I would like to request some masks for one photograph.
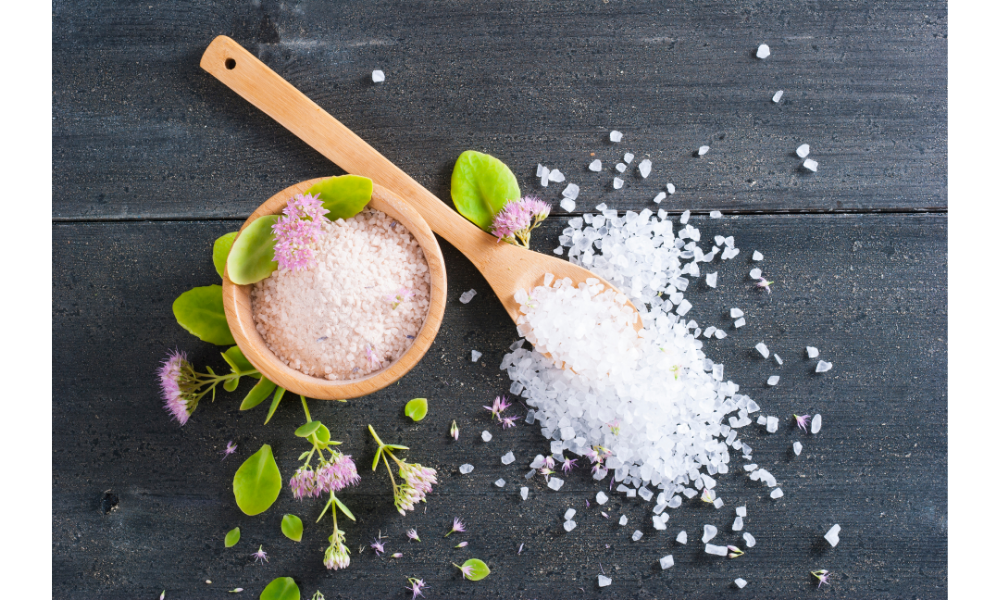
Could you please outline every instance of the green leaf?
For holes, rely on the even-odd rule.
[[[416,398],[411,400],[405,405],[404,414],[409,417],[415,422],[421,421],[426,416],[428,408],[426,398]]]
[[[216,270],[221,278],[223,276],[228,256],[238,232],[231,232],[220,237],[214,242],[213,249],[213,262]]]
[[[380,446],[377,450],[373,461],[373,465],[372,470],[375,471],[380,460],[382,451],[383,451],[383,447]]]
[[[244,399],[239,410],[248,410],[255,407],[265,400],[275,389],[276,384],[264,377],[253,387]]]
[[[271,447],[265,443],[260,450],[248,458],[236,472],[233,482],[233,488],[236,501],[241,510],[246,514],[252,516],[259,514],[267,510],[277,498],[281,489],[282,481],[280,472],[274,458]]]
[[[239,542],[241,537],[241,532],[239,527],[237,527],[228,532],[225,537],[225,547],[228,548],[233,546]]]
[[[235,341],[230,331],[225,315],[222,297],[222,288],[218,284],[190,289],[179,296],[173,303],[173,313],[178,323],[186,330],[202,340],[217,345],[234,345]]]
[[[471,574],[465,576],[466,579],[473,581],[478,581],[483,579],[490,574],[490,569],[482,560],[472,558],[464,562],[462,567],[472,567]]]
[[[303,524],[301,520],[297,515],[287,514],[283,516],[281,523],[281,529],[283,534],[290,539],[297,542],[301,542],[303,531]]]
[[[282,577],[274,580],[267,585],[260,595],[260,600],[301,600],[300,590],[294,580],[290,577]]]
[[[318,444],[324,448],[329,445],[339,445],[341,442],[335,442],[331,443],[329,429],[325,425],[321,425],[314,434],[314,436]]]
[[[347,219],[361,212],[371,199],[373,188],[372,180],[356,175],[344,175],[336,177],[327,178],[311,187],[306,193],[320,197],[324,207],[330,212],[325,216],[330,220]]]
[[[317,519],[316,521],[318,524],[325,514],[326,511],[329,510],[332,505],[333,507],[333,500],[329,500],[325,505],[323,510],[320,515]]]
[[[229,254],[227,261],[228,277],[235,283],[241,285],[254,283],[265,279],[277,268],[277,264],[274,260],[274,240],[271,226],[279,219],[278,215],[267,215],[257,219],[244,229],[236,239]]]
[[[228,392],[234,391],[238,387],[240,378],[236,377],[228,380],[223,383],[223,388]]]
[[[308,437],[318,429],[324,425],[319,421],[311,421],[296,429],[294,433],[297,437],[302,437],[304,438]]]
[[[336,503],[337,507],[349,518],[353,521],[356,521],[356,519],[350,510],[335,496],[331,496],[332,500]]]
[[[271,403],[267,416],[265,420],[265,425],[267,424],[274,414],[285,393],[285,389],[279,386],[278,386]]]
[[[489,231],[494,217],[504,206],[507,202],[519,199],[521,195],[516,177],[503,162],[489,155],[469,150],[462,153],[457,160],[453,171],[451,183],[451,196],[457,211],[462,215],[485,231]]]
[[[247,360],[242,351],[238,346],[233,346],[226,350],[222,355],[224,359],[230,366],[233,372],[241,375],[256,371],[256,368]]]

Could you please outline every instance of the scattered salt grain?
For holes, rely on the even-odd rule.
[[[676,190],[675,186],[671,183],[667,183],[666,188],[668,194],[672,195],[674,194]]]
[[[685,210],[682,214],[679,220],[680,224],[687,224],[690,218],[690,210]]]
[[[615,166],[615,170],[619,172],[620,173],[624,173],[627,167],[627,165],[623,163],[617,163]]]
[[[747,585],[747,581],[742,578],[738,578],[734,580],[734,582],[737,587],[741,589],[745,587]]]
[[[638,168],[640,174],[643,178],[647,178],[651,171],[651,161],[648,159],[644,159],[639,163]]]
[[[778,488],[774,488],[770,494],[771,499],[778,499],[784,496],[783,492],[779,486]]]
[[[715,332],[715,337],[718,339],[723,339],[729,335],[722,330],[720,329]]]
[[[643,533],[639,530],[635,530],[631,537],[632,541],[638,541],[643,537]]]
[[[484,430],[481,435],[483,442],[488,442],[492,439],[492,435],[488,431]]]
[[[756,545],[756,541],[753,535],[748,532],[743,532],[743,538],[745,541],[748,548],[752,548]]]
[[[756,349],[760,354],[763,358],[768,358],[770,354],[768,349],[766,345],[762,342],[755,346]]]
[[[577,511],[573,508],[569,508],[564,514],[564,520],[568,521],[572,519],[575,515]]]
[[[639,496],[645,501],[647,502],[651,500],[653,496],[653,492],[645,487],[641,487],[638,491]]]
[[[593,172],[600,172],[602,168],[602,162],[598,159],[596,159],[588,165],[588,169]]]
[[[534,469],[542,468],[545,464],[545,457],[539,453],[532,461],[529,466]]]
[[[779,103],[783,95],[783,90],[779,90],[773,95],[772,100],[775,103]]]
[[[738,531],[742,530],[744,526],[743,517],[737,516],[734,520],[732,527],[732,531]]]
[[[482,353],[475,350],[471,350],[471,361],[475,363],[476,362],[482,357]]]
[[[818,357],[820,351],[816,348],[811,346],[807,346],[806,351],[808,358],[814,358]]]
[[[741,506],[736,508],[736,512],[737,516],[742,517],[746,517],[747,511],[746,512],[746,507],[747,506],[743,505]]]
[[[718,531],[716,527],[709,524],[705,524],[703,528],[703,533],[702,542],[706,543],[712,539],[717,535]]]
[[[610,141],[614,143],[619,143],[622,139],[623,135],[620,131],[614,130],[610,132]]]
[[[767,381],[768,386],[773,386],[777,385],[780,379],[780,376],[774,375],[775,376],[770,376]]]
[[[672,555],[667,555],[658,560],[662,570],[670,569],[674,565],[674,560]]]
[[[770,56],[770,50],[767,44],[761,44],[758,48],[756,52],[757,58],[761,59],[765,59]]]
[[[801,158],[806,158],[809,154],[810,150],[810,146],[807,144],[803,144],[796,148],[796,155]]]
[[[762,415],[758,417],[757,421],[756,421],[758,425],[766,425],[768,417]]]
[[[779,366],[782,365],[783,365],[783,361],[779,355],[775,353],[773,356],[775,361]]]
[[[603,575],[598,575],[598,583],[599,587],[607,587],[612,583],[612,579]]]
[[[687,543],[687,534],[685,530],[681,530],[677,535],[676,538],[676,542],[683,545]]]
[[[802,449],[802,445],[799,441],[795,441],[792,446],[794,454],[798,457],[801,453]]]
[[[468,304],[473,298],[477,293],[475,289],[470,289],[460,295],[459,300],[462,304]]]
[[[375,83],[380,83],[385,81],[385,75],[383,71],[377,69],[372,71],[372,81]]]
[[[501,457],[501,464],[508,465],[515,462],[515,457],[512,451],[510,451]]]
[[[625,163],[630,164],[634,158],[634,154],[630,153],[625,153],[623,159]]]
[[[571,532],[576,526],[576,522],[571,520],[568,520],[564,522],[563,526],[566,532]]]
[[[605,504],[608,500],[609,499],[607,495],[602,491],[601,491],[597,493],[596,498],[596,502],[600,505],[601,505]]]
[[[565,181],[565,176],[562,172],[557,169],[553,169],[549,175],[549,181],[556,183],[561,183]]]
[[[665,530],[667,521],[669,521],[669,514],[663,514],[661,515],[656,515],[652,518],[654,529],[661,531]]]
[[[818,162],[812,159],[806,158],[802,165],[803,168],[811,172],[816,172],[818,168]]]
[[[710,146],[704,145],[699,147],[698,152],[698,157],[703,156],[709,152],[710,148]]]
[[[832,547],[836,547],[839,542],[839,533],[841,530],[840,524],[835,524],[824,536],[824,537]]]
[[[774,433],[778,431],[779,421],[777,417],[769,416],[766,419],[766,429],[768,433]]]
[[[547,187],[549,183],[550,171],[547,167],[541,165],[540,182],[541,187]]]
[[[666,197],[666,193],[662,192],[660,192],[654,197],[653,202],[658,204],[663,201]]]
[[[521,487],[520,489],[520,493],[522,500],[527,500],[529,492],[529,488],[527,487]]]
[[[560,202],[560,207],[567,212],[573,212],[576,207],[575,201],[568,198],[563,198]]]
[[[464,464],[459,467],[459,472],[464,475],[464,474],[468,474],[472,472],[474,468],[474,466],[470,464]]]
[[[735,319],[744,316],[744,312],[741,309],[733,307],[735,308],[731,308],[730,313],[731,318]]]
[[[717,219],[722,218],[723,214],[719,211],[715,210],[716,211],[710,211],[709,217],[713,219]]]
[[[503,478],[497,479],[494,483],[497,487],[502,488],[505,486],[506,482]]]
[[[753,268],[749,273],[750,278],[755,279],[760,279],[762,274],[762,273],[761,269],[757,268]]]
[[[820,414],[814,414],[811,420],[811,434],[818,434],[821,429],[822,425],[822,418]]]
[[[717,286],[718,275],[717,271],[712,273],[706,274],[705,281],[708,286],[712,288],[716,288]]]
[[[574,183],[569,183],[566,188],[562,192],[562,196],[570,200],[576,200],[578,197],[580,189],[578,185]]]
[[[824,361],[825,360],[820,360],[816,366],[815,373],[823,373],[829,371],[832,367],[832,363]]]
[[[723,500],[720,498],[716,498],[713,502],[713,506],[717,509],[721,508],[724,504]]]
[[[617,190],[622,188],[624,184],[624,182],[621,178],[617,177],[616,176],[613,180],[613,188]]]
[[[628,518],[624,515],[622,515],[619,520],[619,525],[621,526],[625,526],[628,522]]]
[[[564,480],[556,477],[551,477],[548,483],[548,487],[554,491],[558,491],[564,484]]]
[[[705,552],[708,554],[725,557],[728,553],[728,549],[727,546],[719,546],[711,544],[705,544]]]
[[[758,251],[754,251],[752,258],[755,261],[759,261],[764,259],[763,254]]]

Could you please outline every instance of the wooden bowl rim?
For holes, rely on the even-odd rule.
[[[254,324],[250,295],[251,285],[236,285],[229,279],[227,269],[223,277],[223,298],[226,317],[235,341],[249,361],[267,378],[290,392],[317,399],[335,400],[363,396],[384,388],[398,380],[415,366],[425,354],[435,338],[443,318],[447,288],[447,281],[443,256],[435,235],[419,213],[393,192],[374,183],[372,198],[367,206],[385,213],[405,226],[414,237],[424,253],[430,274],[430,301],[427,315],[411,346],[398,358],[385,368],[361,379],[346,381],[332,381],[303,374],[283,363],[267,346]],[[280,214],[290,198],[307,190],[313,185],[328,177],[321,177],[297,183],[282,190],[270,198],[254,211],[241,227],[240,232],[256,219],[262,216]]]

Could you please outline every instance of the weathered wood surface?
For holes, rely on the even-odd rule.
[[[53,217],[57,219],[245,217],[272,192],[302,180],[332,173],[328,162],[198,68],[201,53],[216,35],[229,34],[437,195],[447,200],[449,175],[459,152],[472,148],[500,156],[531,189],[558,198],[557,185],[541,191],[533,177],[537,161],[561,169],[582,188],[580,211],[605,201],[618,208],[645,206],[668,181],[679,187],[671,202],[686,208],[738,211],[851,211],[944,210],[946,206],[946,82],[947,4],[943,1],[809,2],[651,2],[647,1],[533,2],[299,2],[255,1],[96,2],[79,0],[53,3]],[[611,191],[612,167],[625,151],[653,159],[653,175],[641,181],[630,167],[625,190]],[[793,151],[801,143],[809,143],[820,166],[817,174],[804,174]],[[600,176],[585,171],[592,153],[606,163]],[[625,132],[624,142],[613,146],[606,140],[611,128]],[[773,55],[763,62],[751,55],[765,41]],[[369,76],[375,67],[386,71],[386,83],[374,86]],[[713,148],[702,160],[691,156],[704,143]],[[778,88],[786,92],[780,104],[770,102]]]
[[[341,496],[360,519],[346,528],[354,552],[350,569],[330,573],[320,564],[328,528],[313,525],[321,503],[294,501],[286,491],[264,516],[250,518],[240,514],[231,494],[232,475],[243,460],[263,443],[271,443],[286,479],[301,448],[290,433],[302,420],[301,408],[289,399],[265,428],[263,408],[240,414],[237,392],[203,405],[183,429],[170,421],[160,406],[153,372],[168,348],[187,350],[198,365],[224,366],[216,350],[185,333],[173,320],[169,306],[179,292],[218,281],[209,259],[212,240],[239,225],[234,221],[108,223],[53,224],[53,597],[80,600],[154,598],[165,588],[168,598],[220,598],[237,586],[253,599],[274,576],[294,576],[307,598],[318,588],[329,598],[402,598],[408,575],[426,579],[431,598],[800,598],[815,593],[808,571],[826,567],[837,574],[823,594],[846,598],[945,598],[947,580],[946,215],[747,216],[717,220],[694,218],[704,235],[735,235],[741,255],[719,265],[719,290],[693,285],[693,317],[703,324],[726,325],[730,337],[708,343],[710,356],[726,364],[726,375],[784,424],[773,436],[752,425],[744,433],[757,461],[777,475],[786,496],[773,502],[764,487],[736,474],[718,478],[725,507],[717,511],[695,500],[672,512],[666,533],[651,529],[649,504],[615,495],[604,508],[614,520],[602,519],[592,501],[599,486],[582,473],[571,474],[560,493],[522,478],[532,457],[548,448],[537,427],[498,430],[481,406],[510,385],[496,367],[516,333],[500,304],[468,261],[444,244],[450,287],[444,325],[426,358],[395,387],[345,404],[312,402],[313,415],[327,423],[362,467],[375,451],[364,426],[372,423],[386,440],[406,441],[412,459],[440,469],[440,483],[423,510],[402,518],[392,509],[387,476],[363,471],[362,484]],[[727,541],[735,507],[746,502],[757,546],[738,560],[705,557],[699,542],[702,523],[714,523]],[[752,249],[764,253],[763,271],[776,282],[771,296],[753,289],[745,276]],[[494,573],[478,584],[460,580],[451,564],[472,556],[486,560]],[[819,436],[800,435],[789,423],[792,412],[821,412],[825,423]],[[300,545],[281,536],[279,522],[283,513],[299,514],[307,526]],[[403,402],[418,395],[430,398],[430,415],[417,425],[402,416]],[[539,250],[549,250],[566,219],[554,216],[534,238]],[[805,345],[817,345],[834,370],[817,376],[802,353]],[[380,532],[388,536],[387,552],[404,552],[401,559],[376,558],[370,549],[357,550]],[[783,368],[759,358],[751,348],[760,340],[786,359]],[[841,545],[830,550],[821,536],[835,521],[843,526]],[[567,535],[561,528],[562,513],[571,506],[578,510],[578,529]],[[735,305],[747,312],[747,326],[734,332],[727,311]],[[441,538],[456,515],[468,524],[468,534]],[[223,549],[223,535],[239,525],[244,536],[236,548]],[[255,566],[249,554],[263,544],[271,562]],[[481,292],[468,306],[457,303],[457,295],[472,287]],[[655,561],[672,552],[678,565],[663,573]],[[602,569],[614,579],[612,586],[598,591],[595,578]],[[232,439],[239,453],[222,462],[219,452]],[[457,444],[446,436],[453,417],[462,429]],[[405,543],[407,527],[417,527],[423,543]],[[793,458],[789,446],[797,438],[806,446],[802,456]],[[686,547],[672,541],[682,528],[692,538]],[[509,467],[498,460],[510,449],[518,461]],[[461,477],[456,468],[467,461],[477,469]],[[468,359],[471,348],[485,353],[477,365]],[[777,388],[764,384],[772,373],[783,377]],[[743,591],[732,586],[736,576],[751,582]],[[517,496],[521,484],[532,489],[527,502]],[[484,428],[495,435],[487,445],[478,438]],[[629,538],[636,527],[646,534],[637,544]],[[627,528],[616,525],[620,514],[630,517]],[[503,490],[492,485],[500,476],[509,482]],[[471,542],[463,551],[452,548],[460,539]],[[195,192],[203,183],[187,183],[183,189]]]

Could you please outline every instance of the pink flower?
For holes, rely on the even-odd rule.
[[[511,416],[509,417],[503,417],[501,420],[502,427],[505,429],[511,428],[516,426],[514,421],[521,417],[515,416]]]
[[[384,544],[380,540],[376,539],[369,545],[375,551],[377,555],[381,555],[384,551]]]
[[[811,419],[811,415],[800,416],[792,414],[795,419],[798,427],[803,431],[807,431],[807,427]]]
[[[569,473],[575,466],[576,459],[566,459],[563,463],[561,468],[564,473]]]
[[[345,536],[344,532],[340,531],[339,529],[335,529],[334,533],[329,538],[331,543],[324,553],[324,564],[328,570],[339,570],[347,567],[350,563],[349,551],[343,543]]]
[[[494,218],[490,231],[501,241],[528,247],[530,240],[531,231],[550,214],[550,205],[533,197],[526,197],[516,201],[508,202],[504,207]]]
[[[319,497],[320,491],[318,488],[315,474],[311,467],[303,466],[298,469],[290,479],[288,484],[293,493],[293,497],[300,500],[306,497]]]
[[[422,590],[423,588],[428,587],[422,579],[408,578],[408,582],[412,585],[409,587],[403,588],[412,592],[413,594],[411,600],[415,599],[418,595],[423,597]]]
[[[501,413],[511,406],[506,396],[497,396],[491,406],[484,405],[483,408],[491,412],[494,418],[499,418],[500,413]]]
[[[411,464],[401,461],[398,472],[403,483],[397,487],[394,502],[398,511],[405,516],[405,512],[414,510],[416,503],[424,501],[427,494],[432,491],[432,486],[436,484],[436,470],[424,467],[418,464]]]
[[[459,429],[457,425],[457,422],[453,420],[450,429],[450,434],[453,439],[457,441],[459,437]]]
[[[235,453],[237,449],[237,445],[234,444],[233,441],[229,441],[226,448],[221,452],[223,455],[223,460],[229,456]]]
[[[552,469],[555,467],[555,459],[550,455],[544,458],[544,463],[547,468]]]
[[[403,287],[393,294],[386,296],[386,300],[391,304],[391,308],[394,310],[403,302],[412,298],[414,294],[412,291],[407,288]]]
[[[775,282],[771,281],[767,281],[765,278],[761,277],[756,285],[759,288],[763,288],[767,290],[768,294],[772,293],[771,292],[770,286]]]
[[[472,576],[472,565],[462,566],[452,563],[452,564],[462,572],[464,578],[468,578]]]
[[[314,495],[318,496],[325,492],[337,492],[349,486],[357,484],[360,480],[355,464],[349,455],[340,454],[333,462],[325,463],[315,473],[316,491]]]
[[[453,524],[451,530],[443,537],[447,537],[453,533],[459,533],[465,531],[465,527],[461,520],[457,517],[453,519]]]
[[[262,564],[265,562],[269,562],[266,552],[262,550],[262,544],[258,551],[250,555],[255,558],[255,562],[259,562]]]
[[[314,252],[312,247],[322,234],[322,222],[327,211],[317,197],[299,194],[290,200],[283,211],[284,215],[272,226],[275,242],[274,249],[275,259],[281,269],[292,270],[301,270],[307,268],[312,262]]]
[[[463,541],[456,545],[455,548],[463,548],[469,545],[467,541]]]
[[[378,367],[381,362],[376,353],[376,349],[374,345],[366,346],[365,352],[368,359],[372,367]]]
[[[191,396],[191,375],[193,371],[192,365],[188,362],[186,353],[175,350],[169,353],[167,358],[161,365],[158,374],[160,380],[161,394],[165,408],[183,427],[198,404]]]
[[[828,580],[832,574],[832,573],[827,570],[824,569],[816,571],[812,571],[811,574],[819,580],[818,587],[821,587],[824,583],[828,584]]]
[[[417,532],[415,529],[411,528],[411,529],[407,530],[406,534],[410,541],[415,540],[419,542],[421,541]]]

